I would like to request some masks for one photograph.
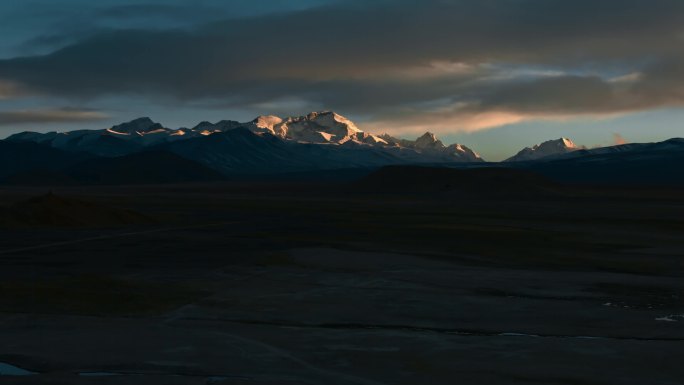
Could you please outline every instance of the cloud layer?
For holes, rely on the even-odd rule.
[[[19,57],[0,61],[0,96],[12,93],[1,84],[14,84],[37,95],[81,100],[114,95],[141,95],[216,108],[227,107],[256,111],[267,106],[271,113],[294,113],[318,108],[335,109],[345,114],[363,117],[373,129],[395,132],[477,130],[533,119],[567,119],[578,116],[606,116],[684,105],[684,2],[676,0],[576,0],[413,0],[377,1],[350,1],[290,12],[206,22],[191,28],[166,28],[108,29],[93,33],[47,55]],[[164,8],[166,17],[177,8]],[[118,8],[111,11],[120,13],[130,8]],[[287,111],[295,106],[303,111]]]
[[[23,124],[50,123],[74,122],[100,121],[108,118],[108,115],[96,111],[75,109],[30,109],[28,110],[4,111],[0,111],[0,126],[11,126]]]

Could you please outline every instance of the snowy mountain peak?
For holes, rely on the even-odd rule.
[[[338,125],[345,125],[348,129],[357,133],[362,132],[352,121],[332,111],[325,111],[321,112],[312,112],[307,116],[307,120],[315,122],[322,126],[328,127]]]
[[[450,157],[465,161],[472,162],[479,162],[483,161],[482,157],[478,153],[463,145],[459,144],[454,144],[445,148],[444,151]]]
[[[544,142],[538,145],[533,146],[532,149],[536,151],[547,152],[553,152],[553,150],[564,151],[579,149],[578,148],[573,141],[567,138],[563,137],[556,140],[552,140]]]
[[[534,146],[532,148],[540,149],[541,148],[559,148],[574,149],[578,148],[573,141],[564,137],[554,140],[550,140]]]
[[[582,147],[577,146],[572,140],[564,137],[559,139],[547,141],[532,147],[527,147],[514,156],[506,160],[506,162],[526,161],[535,160],[551,156],[555,156],[564,154],[582,149]]]
[[[441,140],[437,139],[436,135],[430,132],[426,132],[425,134],[418,138],[415,142],[415,147],[421,149],[442,149],[446,147]]]
[[[564,138],[564,137],[560,139],[566,147],[571,148],[575,148],[577,147],[573,141],[567,138]]]
[[[433,141],[437,141],[437,138],[435,134],[431,132],[428,131],[420,137],[419,138],[419,139],[423,139],[428,140],[428,139]]]
[[[276,126],[282,123],[283,119],[277,116],[269,115],[264,115],[256,118],[251,122],[255,128],[264,130],[269,131],[273,133]]]
[[[383,143],[382,139],[364,133],[350,120],[336,113],[329,111],[322,112],[313,112],[304,116],[294,117],[290,117],[285,120],[262,117],[260,122],[256,122],[257,132],[260,125],[269,132],[284,139],[288,139],[301,142],[343,144],[348,142],[367,143]]]

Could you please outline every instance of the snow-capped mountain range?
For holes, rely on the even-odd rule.
[[[215,123],[203,122],[191,128],[170,129],[147,118],[141,118],[105,129],[47,133],[23,132],[0,141],[0,178],[43,182],[47,179],[39,173],[51,172],[51,178],[69,178],[82,182],[113,180],[134,182],[148,180],[167,181],[179,179],[176,174],[183,174],[181,181],[200,179],[207,180],[217,177],[322,173],[332,170],[369,170],[392,165],[418,165],[460,167],[501,167],[501,163],[486,163],[476,152],[461,144],[446,145],[433,134],[428,132],[414,140],[397,138],[387,134],[377,135],[365,132],[347,118],[333,112],[315,112],[304,116],[284,118],[273,116],[261,116],[249,122],[223,120]],[[627,182],[636,170],[643,169],[644,180],[650,179],[654,183],[665,183],[672,178],[684,180],[679,161],[684,155],[684,139],[673,139],[658,143],[631,144],[589,149],[576,145],[568,138],[561,138],[526,148],[505,162],[505,167],[530,169],[552,178],[563,178],[579,182],[593,182],[607,180],[606,174]],[[130,179],[132,171],[137,179]]]
[[[240,129],[246,130],[263,139],[276,138],[288,144],[311,144],[340,146],[345,148],[372,149],[398,159],[412,162],[483,162],[479,155],[465,146],[458,144],[446,146],[431,133],[427,133],[414,141],[395,138],[386,134],[378,136],[362,131],[350,120],[334,112],[313,112],[305,116],[284,118],[273,116],[261,116],[249,122],[243,123],[235,121],[225,120],[215,123],[203,122],[192,128],[169,129],[153,121],[149,118],[141,118],[102,130],[82,130],[59,133],[55,132],[45,133],[25,132],[13,135],[6,140],[11,141],[27,141],[49,145],[54,148],[70,151],[82,151],[101,156],[119,156],[139,151],[145,148],[168,145],[175,142],[195,140]]]

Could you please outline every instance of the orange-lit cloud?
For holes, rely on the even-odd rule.
[[[500,127],[508,125],[531,121],[564,121],[571,120],[578,117],[569,115],[535,114],[518,113],[507,111],[491,111],[481,112],[462,111],[447,113],[425,113],[417,114],[412,117],[408,115],[403,117],[389,118],[381,118],[376,121],[369,121],[361,127],[373,133],[387,133],[399,135],[408,134],[419,134],[428,131],[443,134],[463,132],[472,132]],[[595,116],[597,120],[603,117]]]
[[[577,120],[603,120],[616,118],[631,113],[629,109],[614,111],[609,109],[585,112],[575,110],[547,109],[543,106],[538,109],[522,106],[511,106],[507,108],[483,106],[481,102],[472,104],[463,102],[459,102],[452,105],[426,109],[407,108],[396,113],[379,114],[365,123],[362,128],[375,133],[381,133],[385,132],[398,135],[407,134],[418,134],[427,131],[444,134],[453,133],[467,133],[531,121],[545,121],[562,122]]]
[[[377,78],[392,79],[407,81],[435,79],[452,76],[457,76],[472,75],[481,70],[481,66],[462,62],[442,61],[433,61],[426,65],[401,67],[387,69],[376,73],[366,74],[360,73],[358,78],[363,78],[366,76],[372,76]]]
[[[618,133],[614,133],[613,136],[613,140],[615,145],[621,145],[626,144],[628,143],[626,139],[621,135]]]

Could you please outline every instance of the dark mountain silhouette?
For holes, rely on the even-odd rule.
[[[99,156],[119,156],[129,154],[133,152],[141,151],[144,147],[143,143],[137,141],[124,139],[125,136],[112,133],[111,130],[79,130],[65,133],[58,133],[54,132],[42,134],[31,132],[25,132],[13,135],[7,138],[4,142],[21,143],[32,142],[69,152],[81,152]]]
[[[157,146],[156,149],[172,152],[185,158],[190,159],[226,174],[246,174],[301,170],[311,167],[309,161],[280,139],[268,134],[260,135],[255,134],[245,128],[237,128],[232,130],[211,135]]]
[[[28,142],[22,142],[18,143],[5,141],[0,141],[0,180],[14,174],[38,170],[45,172],[60,170],[93,157],[84,153],[68,152],[52,148],[43,144]]]
[[[217,181],[224,179],[222,175],[196,162],[184,158],[172,153],[164,151],[147,151],[114,158],[102,158],[92,159],[87,162],[80,163],[65,170],[65,174],[77,181],[87,184],[103,184],[107,185],[120,184],[150,184]]]
[[[153,131],[162,130],[167,130],[160,124],[153,121],[148,117],[142,117],[129,122],[120,124],[115,126],[108,130],[110,132],[114,132],[124,134],[141,134],[148,133]]]
[[[165,151],[147,151],[119,157],[109,158],[100,157],[73,164],[58,170],[31,170],[14,174],[2,180],[5,184],[24,185],[93,185],[154,184],[200,182],[218,181],[225,179],[221,174],[196,162]]]

